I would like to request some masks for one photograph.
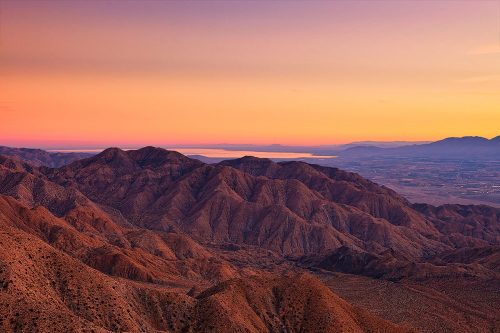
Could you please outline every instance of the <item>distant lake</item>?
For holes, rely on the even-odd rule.
[[[337,156],[327,155],[314,155],[310,153],[279,152],[265,152],[246,150],[230,150],[215,148],[192,148],[168,147],[167,149],[176,151],[188,156],[199,155],[210,158],[221,158],[226,159],[237,158],[245,156],[253,156],[261,158],[278,159],[301,159],[305,158],[310,159],[317,159],[334,158]],[[99,153],[104,149],[53,149],[48,152],[76,152]],[[136,149],[134,148],[125,148],[124,150]]]

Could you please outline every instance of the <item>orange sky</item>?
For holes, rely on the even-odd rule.
[[[290,2],[27,2],[1,1],[0,6],[0,119],[2,126],[0,145],[35,145],[102,144],[127,145],[133,144],[234,143],[329,144],[360,140],[429,140],[452,136],[477,135],[492,137],[500,134],[500,30],[499,3],[494,1]]]

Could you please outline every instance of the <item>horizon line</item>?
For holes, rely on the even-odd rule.
[[[150,143],[140,142],[136,143],[98,142],[93,143],[70,140],[62,140],[56,143],[45,142],[38,144],[34,142],[26,143],[12,141],[5,144],[0,141],[0,146],[15,148],[20,148],[50,150],[91,149],[95,150],[113,147],[124,149],[133,149],[151,146],[165,148],[211,148],[234,147],[267,147],[288,147],[311,148],[338,147],[352,144],[375,143],[387,144],[396,143],[421,144],[429,143],[451,138],[460,138],[473,137],[491,140],[500,136],[500,135],[490,137],[486,137],[477,135],[467,135],[463,136],[452,136],[431,140],[406,140],[402,139],[396,140],[378,140],[374,139],[347,141],[340,143],[301,144],[273,143],[205,143]]]

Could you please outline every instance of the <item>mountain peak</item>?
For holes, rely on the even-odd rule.
[[[127,160],[130,160],[126,152],[123,150],[119,148],[115,147],[111,147],[106,149],[91,159],[105,161],[106,163],[117,162],[123,162]]]
[[[97,154],[96,157],[98,156],[105,157],[114,157],[120,154],[124,154],[125,152],[125,151],[117,147],[110,147],[100,152],[102,153]]]
[[[269,159],[265,158],[260,158],[252,156],[245,156],[237,159],[226,160],[219,163],[219,165],[228,166],[239,169],[244,172],[254,175],[268,175],[272,174],[275,170],[281,168],[278,164]]]
[[[432,143],[430,143],[434,145],[439,144],[461,144],[459,145],[468,144],[488,144],[490,140],[487,139],[483,137],[477,136],[465,136],[463,137],[452,137],[446,138]]]
[[[261,158],[249,155],[247,155],[240,158],[222,161],[220,164],[231,166],[232,165],[264,165],[277,164],[270,159],[266,158]]]
[[[103,163],[110,166],[121,169],[140,168],[151,167],[155,168],[163,166],[167,164],[172,165],[176,164],[193,165],[202,164],[202,162],[189,158],[177,152],[166,150],[162,148],[150,146],[147,146],[136,150],[130,150],[126,151],[115,147],[108,148],[95,156],[84,160],[86,165],[94,163]]]
[[[162,148],[150,146],[147,146],[136,150],[132,150],[127,152],[130,157],[138,164],[142,167],[148,166],[151,167],[159,167],[165,165],[166,163],[171,164],[190,164],[188,165],[202,164],[202,162],[192,159],[178,152],[174,151],[167,150]]]

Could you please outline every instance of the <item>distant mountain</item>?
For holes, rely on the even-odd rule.
[[[203,145],[184,145],[179,147],[185,148],[198,149],[222,149],[232,151],[245,151],[268,152],[281,152],[304,153],[309,153],[315,155],[330,155],[334,152],[344,150],[349,148],[362,146],[365,147],[375,147],[392,148],[415,144],[420,144],[429,143],[432,141],[358,141],[345,144],[320,145],[302,146],[284,145],[278,144],[266,145],[244,144],[225,144]],[[171,150],[175,148],[167,148]]]
[[[429,144],[435,146],[437,145],[458,146],[470,145],[475,146],[488,146],[493,143],[495,143],[494,139],[490,140],[486,138],[478,136],[467,136],[463,137],[451,137],[447,138],[434,142]]]
[[[308,153],[319,156],[324,155],[332,155],[350,159],[354,159],[374,156],[385,157],[445,158],[458,159],[481,159],[496,159],[500,154],[500,136],[491,139],[475,136],[468,136],[464,137],[452,137],[433,142],[423,141],[359,141],[346,144],[332,145],[304,146],[268,145],[235,145],[223,144],[206,146],[202,145],[187,146],[184,148],[204,148],[243,151],[276,152]],[[69,152],[49,152],[39,149],[0,147],[0,155],[13,156],[37,166],[59,167],[70,163],[75,160],[95,155],[95,153]],[[195,158],[208,163],[215,163],[220,162],[222,158],[212,158],[200,155],[191,155]],[[314,160],[305,158],[303,160]]]
[[[59,167],[70,163],[75,160],[88,157],[94,155],[90,153],[70,153],[48,152],[44,150],[39,149],[23,148],[15,148],[0,146],[0,155],[15,157],[27,162],[31,163],[32,165],[39,166],[43,165],[50,167]]]
[[[369,146],[358,146],[349,148],[342,151],[336,152],[339,156],[348,157],[379,156],[419,157],[465,159],[498,159],[500,155],[500,141],[499,136],[489,140],[483,137],[471,136],[458,138],[453,137],[426,144],[415,144],[393,148],[385,148]]]
[[[420,144],[427,144],[433,141],[356,141],[358,142],[353,142],[346,144],[340,145],[336,148],[345,149],[356,147],[368,147],[389,148],[393,148],[411,145]]]

